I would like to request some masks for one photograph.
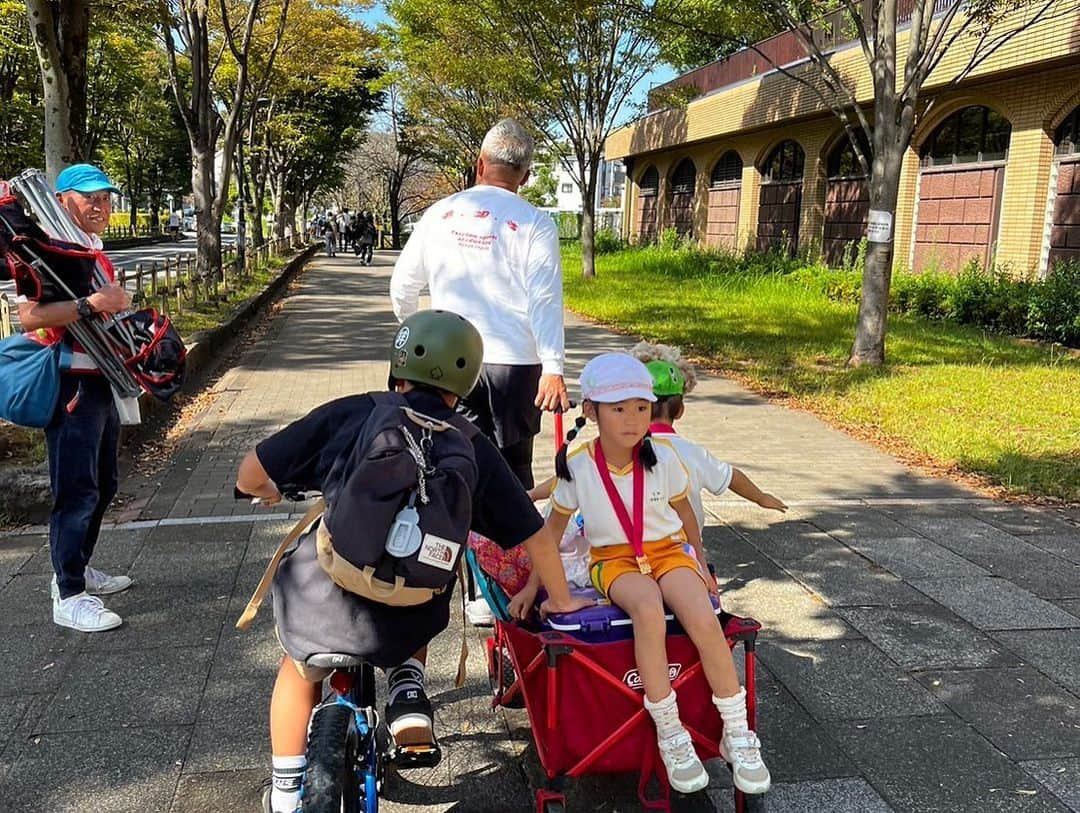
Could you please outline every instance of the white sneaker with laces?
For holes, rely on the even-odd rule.
[[[669,782],[672,788],[680,793],[689,794],[702,790],[708,785],[709,776],[694,748],[689,733],[684,729],[672,736],[658,739],[659,751],[667,772]]]
[[[53,606],[53,619],[55,624],[84,632],[98,632],[113,629],[122,625],[122,620],[119,615],[105,608],[101,599],[84,592],[68,598],[55,600]]]
[[[118,593],[130,588],[133,584],[133,579],[125,575],[112,576],[91,567],[87,566],[84,573],[85,585],[85,591],[91,595],[108,595]],[[54,574],[50,587],[50,594],[54,601],[59,600],[59,592],[57,579]]]
[[[769,790],[771,783],[771,776],[762,759],[760,751],[761,743],[755,732],[746,731],[730,734],[725,732],[721,740],[719,749],[721,757],[731,766],[734,785],[745,794],[762,794]]]
[[[92,595],[108,595],[124,591],[132,586],[133,581],[128,575],[109,575],[87,565],[85,571],[86,591]]]
[[[466,602],[465,611],[467,619],[473,626],[482,627],[489,627],[494,625],[495,618],[487,602],[484,598],[481,597],[474,600]]]

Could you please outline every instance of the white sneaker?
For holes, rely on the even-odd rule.
[[[92,595],[108,595],[124,591],[133,585],[133,580],[127,575],[111,576],[91,567],[87,566],[84,575],[86,592]],[[57,579],[54,574],[50,586],[50,594],[54,602],[60,599]]]
[[[111,576],[87,565],[84,576],[86,585],[86,592],[92,595],[108,595],[124,591],[132,586],[133,581],[128,575],[119,575]]]
[[[771,776],[761,757],[760,749],[761,743],[755,732],[747,731],[729,735],[725,732],[719,746],[720,755],[731,766],[734,785],[745,794],[762,794],[769,790],[771,783]]]
[[[659,751],[667,772],[669,783],[674,790],[686,794],[697,792],[705,788],[709,781],[709,776],[694,748],[689,733],[684,729],[670,737],[658,739]]]
[[[468,620],[473,626],[482,627],[489,627],[494,625],[495,618],[486,600],[482,597],[471,601],[466,602],[465,612]]]
[[[102,600],[85,592],[65,599],[57,599],[53,605],[53,619],[55,624],[84,632],[96,632],[109,630],[120,626],[123,622],[119,615],[105,608]]]

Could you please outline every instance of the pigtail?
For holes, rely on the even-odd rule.
[[[567,432],[566,436],[564,441],[558,450],[555,459],[555,470],[557,477],[568,482],[572,481],[572,475],[569,469],[567,460],[569,443],[575,439],[580,431],[586,424],[586,418],[582,415],[575,419],[573,428]]]
[[[645,469],[651,471],[658,461],[656,455],[655,450],[651,441],[651,433],[647,433],[641,443],[639,454],[640,459]]]

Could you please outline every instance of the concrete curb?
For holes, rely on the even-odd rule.
[[[199,374],[230,349],[236,338],[246,325],[269,304],[278,298],[287,285],[314,255],[318,247],[314,245],[303,250],[284,267],[279,275],[258,294],[239,304],[229,319],[218,327],[194,334],[188,345],[187,378],[185,389],[192,388],[192,382],[199,382]],[[47,465],[26,468],[0,468],[0,516],[4,521],[30,524],[47,522],[52,502]],[[140,396],[140,410],[144,420],[168,405],[145,393]],[[122,443],[129,433],[125,429],[121,436]]]

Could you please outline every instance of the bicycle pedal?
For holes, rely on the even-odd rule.
[[[432,744],[400,746],[393,748],[389,756],[392,764],[399,769],[430,768],[437,766],[441,762],[442,754],[441,747],[436,743]]]

